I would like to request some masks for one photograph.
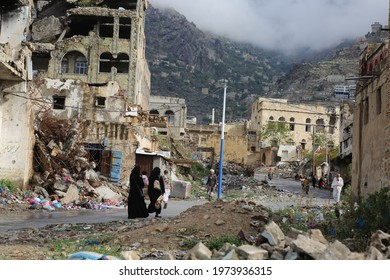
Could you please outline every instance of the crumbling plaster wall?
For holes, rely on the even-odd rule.
[[[113,81],[103,86],[91,86],[79,80],[66,79],[65,81],[57,79],[48,79],[48,78],[37,84],[37,94],[47,101],[52,103],[52,96],[62,96],[66,97],[64,110],[53,110],[56,115],[60,118],[65,119],[79,118],[83,120],[82,127],[83,142],[104,145],[106,150],[121,151],[122,155],[121,181],[127,181],[130,174],[131,168],[135,163],[135,152],[138,147],[142,147],[150,150],[152,146],[149,129],[144,127],[136,117],[125,117],[125,107],[126,109],[124,94],[117,82]],[[102,97],[106,98],[105,106],[96,106],[96,97]]]
[[[352,167],[352,191],[355,197],[367,198],[369,194],[374,193],[389,184],[389,173],[386,169],[387,161],[386,155],[389,155],[389,142],[386,136],[388,124],[388,119],[386,115],[387,91],[388,93],[387,80],[387,69],[376,78],[365,82],[366,84],[357,92],[353,117],[353,128]],[[377,91],[381,88],[382,96],[382,113],[377,114]],[[365,108],[367,100],[369,105],[366,112],[368,112],[368,119],[366,120]]]
[[[32,154],[34,141],[32,113],[32,107],[30,101],[22,97],[26,92],[26,82],[21,82],[17,83],[9,81],[0,81],[0,168],[0,178],[6,178],[13,181],[19,186],[27,186],[32,173]],[[20,96],[11,95],[16,93]]]
[[[0,178],[5,178],[13,181],[19,186],[26,187],[32,174],[32,154],[34,142],[32,119],[32,110],[31,103],[27,96],[28,89],[27,80],[31,79],[32,75],[31,52],[29,48],[22,46],[22,44],[26,39],[28,32],[27,26],[30,24],[32,5],[31,1],[17,1],[19,5],[3,8],[0,12],[0,79]]]
[[[225,135],[224,148],[224,161],[233,162],[241,164],[247,164],[247,140],[245,136],[235,136]],[[208,142],[207,147],[213,147],[215,151],[216,158],[218,159],[220,156],[220,142],[221,135],[213,134],[208,138]]]

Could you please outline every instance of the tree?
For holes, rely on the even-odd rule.
[[[276,146],[278,146],[282,144],[285,144],[287,139],[291,137],[291,131],[289,125],[285,122],[269,122],[261,128],[260,133],[260,137],[261,141],[268,140],[274,141]]]

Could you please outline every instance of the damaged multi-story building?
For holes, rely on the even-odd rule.
[[[390,56],[388,54],[388,43],[381,43],[379,44],[370,44],[360,53],[359,74],[357,85],[356,102],[353,115],[353,128],[352,167],[352,191],[355,196],[363,199],[385,187],[389,186],[390,159],[389,152],[390,145],[389,122],[390,111],[389,94],[389,72],[388,61]]]
[[[9,34],[18,34],[15,44],[20,48],[19,54],[13,51],[10,66],[16,67],[18,55],[24,57],[27,52],[29,59],[21,59],[21,70],[16,74],[20,89],[11,89],[28,98],[20,98],[7,108],[0,110],[0,115],[33,100],[35,110],[49,107],[59,119],[77,119],[81,121],[80,131],[85,149],[89,152],[89,159],[97,163],[97,170],[114,182],[122,182],[127,181],[132,167],[135,163],[135,151],[140,147],[155,151],[157,143],[155,137],[151,136],[150,128],[146,125],[150,92],[150,73],[145,57],[145,36],[144,29],[147,0],[62,0],[42,1],[38,0],[23,7],[24,1],[4,1],[11,7],[17,7],[15,19],[24,23],[24,29]],[[29,173],[22,177],[24,184],[31,173],[31,159],[31,142],[27,141],[23,156],[18,157],[25,163],[17,170]],[[24,129],[32,131],[31,115],[25,114]],[[11,72],[19,69],[10,69],[8,75],[0,75],[0,82],[7,85],[11,82],[2,82],[9,76],[16,76]],[[9,141],[3,131],[10,131],[1,124],[0,142]],[[8,41],[3,22],[0,43]],[[31,134],[21,136],[18,140],[32,138]],[[9,21],[10,28],[16,28],[16,24]],[[0,105],[9,97],[2,96]],[[10,152],[1,155],[8,159]],[[6,60],[5,55],[1,54],[1,61]],[[6,162],[1,159],[0,164]],[[23,29],[19,23],[18,28]]]
[[[24,44],[28,37],[28,33],[33,6],[31,2],[26,0],[14,1],[6,0],[0,2],[0,178],[11,178],[19,185],[26,185],[32,173],[32,154],[34,142],[33,139],[32,110],[30,101],[27,97],[28,85],[32,78],[31,49]]]

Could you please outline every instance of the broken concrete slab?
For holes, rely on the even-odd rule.
[[[176,198],[186,199],[190,197],[191,191],[192,186],[190,182],[177,180],[172,180],[173,190],[170,196]]]
[[[242,245],[237,248],[236,251],[238,253],[239,257],[248,260],[262,260],[267,259],[269,255],[268,251],[265,250],[251,245]]]
[[[323,259],[327,248],[327,246],[318,241],[311,239],[310,238],[303,235],[298,235],[297,239],[291,242],[291,248],[295,251],[299,253],[303,253],[308,255],[314,259]]]
[[[202,242],[200,242],[188,251],[184,257],[184,259],[191,259],[206,260],[211,259],[212,253]]]

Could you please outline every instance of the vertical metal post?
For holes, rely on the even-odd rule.
[[[222,185],[223,165],[224,145],[224,134],[225,116],[226,98],[227,82],[225,79],[224,88],[223,107],[222,118],[221,131],[221,135],[220,154],[220,159],[219,174],[218,179],[219,177],[218,190],[218,199],[222,198],[221,197],[222,189]]]
[[[314,176],[316,172],[315,171],[315,125],[313,125],[312,132],[312,172]]]

